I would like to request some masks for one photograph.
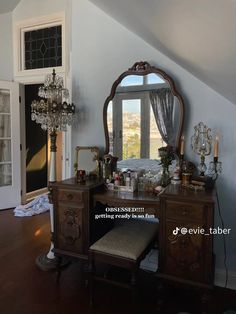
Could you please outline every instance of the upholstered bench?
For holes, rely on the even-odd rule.
[[[106,234],[89,248],[89,270],[90,304],[93,305],[93,281],[98,280],[112,283],[125,288],[132,289],[134,299],[135,299],[137,275],[140,263],[150,249],[157,237],[158,229],[158,223],[137,219],[130,220],[121,225],[114,228]],[[129,284],[122,283],[102,277],[97,275],[95,269],[96,262],[102,263],[127,269],[131,271],[131,280]]]

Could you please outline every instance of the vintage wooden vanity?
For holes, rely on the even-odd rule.
[[[173,185],[169,185],[163,193],[159,196],[142,193],[138,193],[122,195],[116,192],[105,190],[103,182],[95,181],[87,181],[85,185],[78,185],[73,178],[53,184],[53,200],[55,216],[55,231],[54,235],[55,253],[61,255],[79,258],[86,260],[88,259],[88,249],[91,244],[91,232],[92,228],[91,224],[94,219],[95,212],[93,210],[95,202],[99,202],[110,207],[136,207],[144,209],[144,214],[155,215],[159,220],[159,230],[158,245],[159,249],[158,270],[158,275],[164,278],[202,287],[212,287],[214,275],[213,248],[213,236],[201,234],[182,235],[180,232],[174,236],[173,231],[177,228],[197,229],[202,228],[208,233],[210,228],[213,228],[214,216],[214,192],[193,192],[179,186]]]
[[[102,180],[87,180],[85,184],[78,184],[73,178],[52,184],[52,194],[54,209],[54,234],[55,254],[59,256],[68,256],[84,260],[88,260],[88,249],[93,241],[94,219],[96,204],[101,204],[112,207],[138,207],[144,209],[144,214],[154,215],[159,221],[159,235],[157,240],[159,253],[158,266],[158,271],[155,275],[172,281],[195,286],[201,288],[209,288],[213,287],[214,272],[213,235],[200,234],[181,234],[181,228],[197,230],[203,228],[207,234],[214,225],[214,191],[209,192],[203,191],[195,192],[179,185],[169,185],[160,196],[145,192],[121,193],[106,190]],[[113,99],[113,112],[114,110],[114,96],[120,101],[120,94],[124,88],[123,92],[127,93],[128,88],[121,85],[122,80],[135,76],[148,80],[148,75],[157,75],[160,80],[161,88],[169,88],[173,96],[173,100],[177,109],[177,118],[175,115],[174,136],[171,140],[178,153],[180,139],[184,118],[184,108],[183,99],[176,89],[173,80],[163,71],[151,66],[145,62],[135,63],[132,68],[122,74],[113,84],[110,95],[105,102],[103,115],[106,143],[105,153],[113,152],[121,157],[123,147],[121,143],[123,137],[119,128],[119,120],[115,126],[119,111],[118,107],[116,118],[113,118],[113,132],[109,131],[108,120],[108,110],[109,104]],[[146,143],[140,142],[140,157],[147,158],[152,148],[147,145],[148,138],[144,127],[151,124],[145,117],[146,121],[141,121],[141,138],[145,139]],[[151,91],[150,86],[145,85],[138,93],[142,93],[141,97],[144,101],[140,110],[146,117],[151,113],[143,108],[146,103],[145,93]],[[134,99],[134,90],[130,89],[131,95],[126,99]],[[169,134],[164,134],[167,138]]]

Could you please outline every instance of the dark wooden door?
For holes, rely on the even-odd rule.
[[[31,85],[25,85],[25,114],[26,136],[26,193],[27,193],[47,187],[48,173],[48,158],[47,131],[43,131],[40,124],[38,124],[34,121],[31,120],[31,104],[34,99],[39,99],[38,92],[39,84],[35,84]]]

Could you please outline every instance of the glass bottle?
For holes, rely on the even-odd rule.
[[[160,181],[160,185],[164,187],[165,187],[169,184],[170,180],[169,172],[168,168],[164,167],[163,168],[163,169]]]

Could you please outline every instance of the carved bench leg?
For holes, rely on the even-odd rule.
[[[157,307],[156,309],[158,313],[162,313],[163,311],[164,306],[165,302],[165,297],[164,299],[165,292],[165,288],[162,281],[159,281],[157,285]]]
[[[57,263],[56,267],[57,275],[56,280],[57,284],[59,284],[61,276],[61,272],[62,266],[61,268],[62,261],[62,257],[58,256],[60,257],[57,257]]]
[[[131,279],[132,293],[132,297],[134,308],[137,308],[137,281],[138,267],[135,265],[131,272]]]
[[[87,288],[88,288],[89,284],[89,273],[90,275],[89,267],[89,263],[87,261],[83,261],[82,264],[82,282],[84,283],[84,287]]]
[[[94,281],[93,277],[95,273],[95,269],[94,262],[92,254],[89,255],[89,259],[88,276],[89,293],[89,303],[91,308],[94,307]]]
[[[208,312],[208,305],[211,298],[211,293],[209,292],[204,292],[201,296],[202,313],[203,314],[207,314]]]

